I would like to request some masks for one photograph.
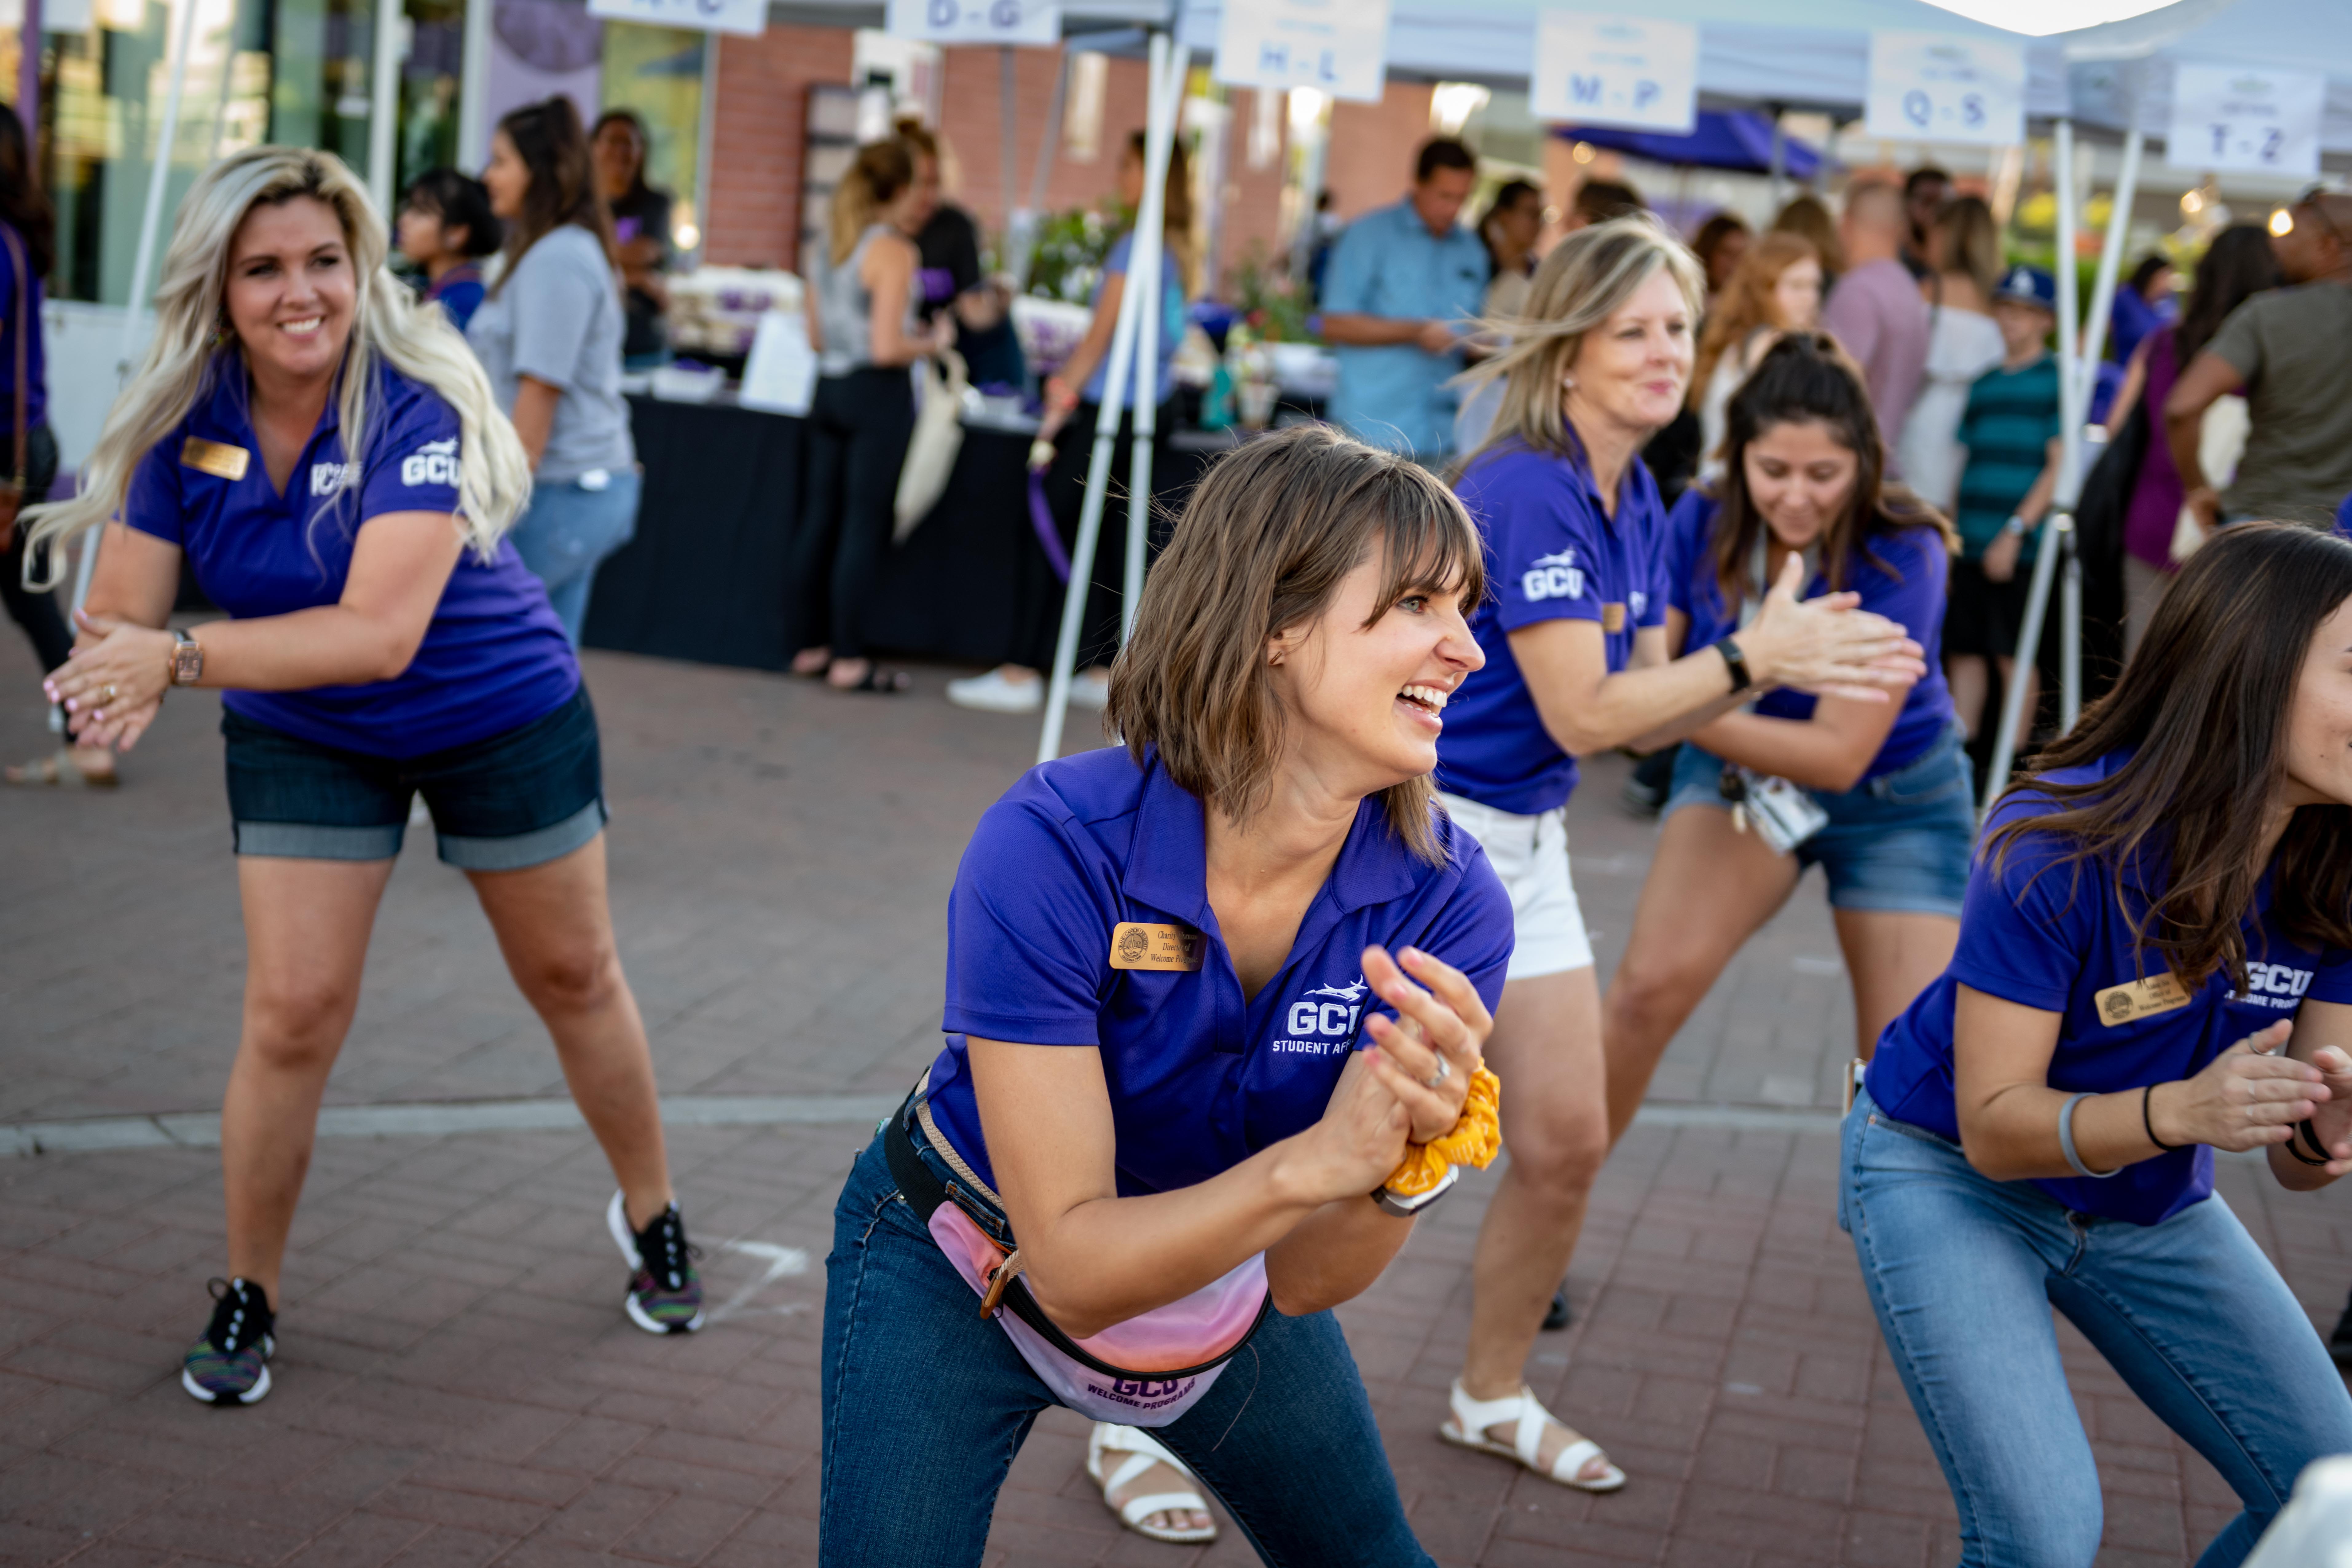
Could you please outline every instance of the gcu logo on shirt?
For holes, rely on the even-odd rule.
[[[460,462],[457,455],[458,438],[454,437],[439,441],[426,443],[402,461],[402,482],[410,488],[432,483],[454,486],[460,484]]]
[[[1360,974],[1358,981],[1343,986],[1318,986],[1308,991],[1291,1008],[1286,1021],[1290,1035],[1302,1037],[1276,1041],[1277,1050],[1319,1055],[1345,1048],[1345,1043],[1353,1038],[1362,1010],[1362,998],[1369,988]],[[1333,999],[1318,1002],[1318,997]]]
[[[1584,574],[1575,564],[1575,550],[1570,548],[1555,553],[1537,557],[1522,578],[1522,597],[1531,602],[1555,598],[1578,599],[1584,595]]]
[[[2246,992],[2234,1000],[2280,1010],[2294,1011],[2312,981],[2315,972],[2285,964],[2248,962],[2246,965]]]
[[[359,476],[358,465],[353,463],[320,463],[312,465],[310,488],[312,497],[330,496],[357,482]]]

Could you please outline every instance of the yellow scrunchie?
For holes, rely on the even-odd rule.
[[[1407,1197],[1427,1192],[1435,1187],[1450,1165],[1468,1164],[1482,1169],[1488,1166],[1501,1148],[1499,1120],[1499,1079],[1483,1066],[1472,1074],[1465,1101],[1457,1122],[1450,1131],[1426,1143],[1409,1143],[1405,1157],[1384,1184],[1391,1192]]]

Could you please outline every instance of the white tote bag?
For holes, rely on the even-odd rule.
[[[2223,395],[2209,405],[2201,426],[2199,461],[2209,483],[2218,491],[2231,484],[2250,431],[2250,416],[2246,398],[2237,395]],[[2176,565],[2186,562],[2207,537],[2193,510],[2184,503],[2179,511],[2168,553]]]
[[[968,383],[965,361],[952,350],[919,362],[920,405],[902,467],[896,495],[893,544],[902,543],[934,507],[946,489],[961,448],[962,400]]]

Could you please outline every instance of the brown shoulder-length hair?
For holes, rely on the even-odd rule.
[[[1287,715],[1270,683],[1266,640],[1326,612],[1343,578],[1368,558],[1381,560],[1385,575],[1373,619],[1412,593],[1456,595],[1466,613],[1486,593],[1479,537],[1461,502],[1433,475],[1411,461],[1318,425],[1305,425],[1253,442],[1214,463],[1194,490],[1143,589],[1131,638],[1113,667],[1105,721],[1140,763],[1154,749],[1172,781],[1231,819],[1244,822],[1267,803],[1284,743]],[[1414,854],[1434,865],[1445,858],[1433,826],[1433,784],[1426,774],[1390,787],[1381,796],[1389,826]]]
[[[507,137],[531,174],[520,214],[507,226],[503,267],[490,291],[498,292],[532,246],[551,231],[567,224],[578,225],[598,239],[610,267],[618,268],[616,239],[610,212],[596,181],[589,143],[576,108],[570,99],[560,94],[509,112],[499,121],[498,130]]]
[[[2077,784],[2032,777],[2012,787],[2052,798],[2058,810],[2003,825],[1982,847],[1997,865],[2026,831],[2061,835],[2072,847],[2053,866],[2070,866],[2078,893],[2085,863],[2096,858],[2139,947],[2157,951],[2173,973],[2192,989],[2221,967],[2242,991],[2246,982],[2242,922],[2267,868],[2254,860],[2267,811],[2285,785],[2289,724],[2302,670],[2319,626],[2352,595],[2352,542],[2292,526],[2254,521],[2217,531],[2180,571],[2114,689],[2084,711],[2075,729],[2037,760],[2042,773],[2084,765],[2123,750],[2133,754],[2107,778]],[[2352,948],[2352,807],[2333,804],[2297,808],[2275,850],[2272,908],[2286,932],[2313,948]],[[2142,911],[2125,897],[2127,886],[2147,899]]]
[[[1948,521],[1906,487],[1885,478],[1886,453],[1862,373],[1833,338],[1821,331],[1786,334],[1769,349],[1727,405],[1724,473],[1712,488],[1719,506],[1708,554],[1725,605],[1736,613],[1750,585],[1749,574],[1757,531],[1766,526],[1748,492],[1744,461],[1747,446],[1777,425],[1818,422],[1857,458],[1855,480],[1845,507],[1825,530],[1820,546],[1821,567],[1833,591],[1844,589],[1862,557],[1900,581],[1900,570],[1874,552],[1873,541],[1910,528],[1934,529],[1947,552],[1957,552],[1959,542]]]
[[[1782,274],[1807,258],[1820,264],[1820,255],[1811,241],[1799,235],[1777,230],[1767,233],[1748,249],[1707,317],[1698,344],[1686,399],[1692,408],[1701,406],[1716,366],[1727,353],[1737,351],[1759,330],[1784,331],[1793,324],[1782,319],[1775,293]]]

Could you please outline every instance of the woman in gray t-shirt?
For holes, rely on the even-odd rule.
[[[510,534],[524,562],[541,579],[574,647],[579,643],[595,568],[634,534],[641,487],[625,404],[619,392],[625,318],[614,268],[612,222],[595,182],[588,144],[576,109],[561,95],[509,113],[495,131],[483,182],[509,235],[486,294],[466,333],[534,465],[531,503]]]

